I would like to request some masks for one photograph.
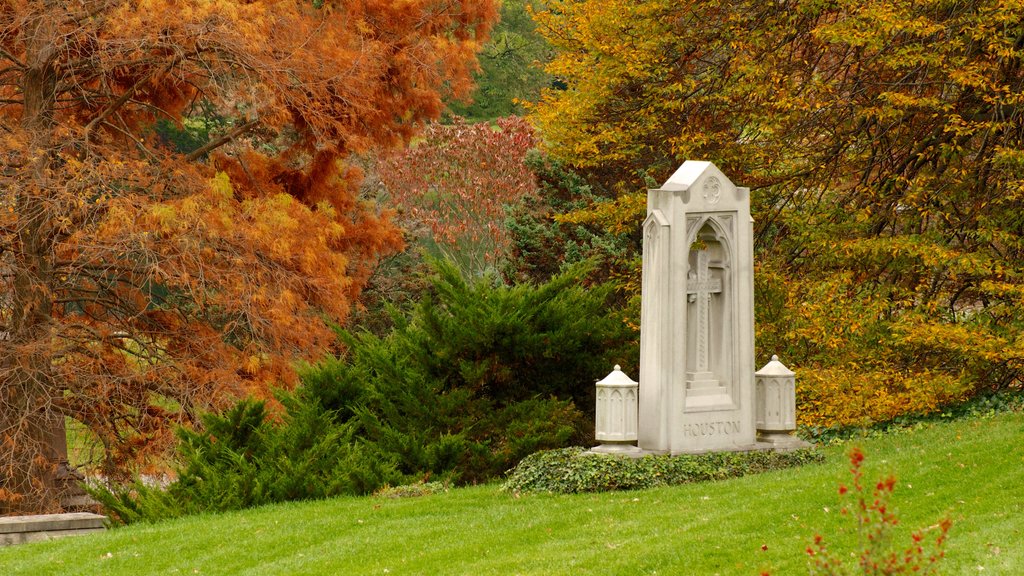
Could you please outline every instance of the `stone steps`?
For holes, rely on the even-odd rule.
[[[98,532],[106,529],[106,517],[98,514],[83,512],[73,513],[0,517],[0,546],[47,540],[63,537]]]

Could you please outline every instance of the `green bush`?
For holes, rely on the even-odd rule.
[[[311,367],[303,379],[327,409],[355,415],[361,425],[362,437],[383,453],[394,455],[403,474],[431,474],[464,483],[484,481],[499,475],[532,452],[586,441],[592,432],[594,382],[621,358],[634,356],[632,334],[609,306],[611,286],[584,288],[577,284],[587,270],[579,266],[542,284],[503,285],[490,275],[467,282],[452,264],[436,261],[429,294],[387,337],[342,332],[348,355]]]
[[[300,390],[292,394],[281,394],[280,399],[286,410],[281,421],[271,419],[263,402],[244,400],[221,415],[209,414],[203,418],[203,431],[179,430],[177,478],[165,488],[146,484],[139,480],[128,486],[94,486],[89,491],[118,522],[127,523],[163,519],[207,511],[221,511],[252,507],[274,502],[317,499],[346,494],[367,494],[386,484],[403,480],[392,459],[356,440],[357,422],[339,422]]]
[[[497,278],[487,277],[466,281],[456,267],[446,262],[436,262],[432,294],[421,302],[407,328],[397,335],[403,342],[398,344],[422,370],[426,378],[443,383],[446,390],[465,389],[480,397],[488,397],[500,402],[515,402],[539,395],[573,400],[583,410],[593,410],[594,381],[610,372],[611,366],[635,355],[634,333],[623,324],[621,314],[609,304],[614,295],[612,284],[585,287],[580,284],[590,268],[584,263],[575,265],[539,284],[525,283],[510,286],[501,284]]]
[[[581,403],[592,413],[594,383],[617,360],[611,356],[629,346],[631,332],[607,307],[610,287],[583,289],[576,284],[586,270],[578,267],[541,285],[503,286],[489,276],[466,282],[452,264],[435,262],[431,293],[385,337],[339,332],[348,353],[300,369],[301,386],[278,397],[284,409],[279,419],[272,418],[264,403],[246,400],[222,414],[205,416],[202,431],[180,430],[178,478],[164,490],[138,483],[125,487],[94,488],[93,495],[123,522],[172,517],[201,511],[238,509],[273,502],[322,498],[344,494],[367,494],[383,487],[427,481],[474,483],[496,478],[532,452],[584,442],[591,436],[593,420],[578,409]]]
[[[537,179],[538,195],[524,198],[507,209],[505,225],[511,241],[510,253],[500,265],[504,277],[519,281],[544,282],[570,266],[586,261],[598,262],[590,274],[592,280],[627,277],[640,249],[638,227],[612,233],[597,224],[565,220],[564,216],[610,200],[612,196],[607,191],[595,190],[586,180],[563,163],[534,149],[525,155],[525,163]]]
[[[503,485],[505,491],[524,492],[576,493],[639,489],[725,479],[823,461],[825,456],[812,448],[786,452],[725,452],[694,455],[667,456],[649,455],[637,458],[622,455],[596,454],[579,447],[573,447],[536,453],[525,459],[512,471]]]

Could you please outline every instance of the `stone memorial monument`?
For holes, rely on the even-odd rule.
[[[637,385],[616,367],[612,374],[598,384],[596,436],[603,444],[593,450],[638,455],[648,453],[669,454],[772,449],[789,450],[810,445],[791,434],[795,429],[795,375],[775,358],[755,374],[754,365],[753,232],[748,189],[736,186],[710,162],[687,161],[658,189],[648,190],[647,217],[643,225],[643,258],[639,402],[635,433],[632,437],[633,405],[625,394]]]
[[[616,365],[611,373],[596,384],[595,438],[602,443],[591,451],[599,453],[620,453],[638,455],[643,454],[636,445],[638,424],[638,383],[632,380]]]
[[[780,450],[787,450],[808,447],[808,443],[791,434],[796,428],[795,393],[795,374],[780,362],[777,356],[773,355],[770,361],[755,374],[756,397],[755,401],[756,413],[756,425],[759,443]]]
[[[643,260],[638,444],[643,451],[670,454],[757,448],[754,409],[753,243],[748,189],[737,187],[710,162],[686,161],[660,188],[648,191],[648,215],[643,226]]]

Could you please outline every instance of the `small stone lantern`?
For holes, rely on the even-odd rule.
[[[638,382],[632,380],[622,371],[619,365],[615,365],[614,370],[602,380],[596,383],[596,416],[595,437],[601,444],[591,451],[602,453],[637,453],[641,451],[636,447],[638,418]]]
[[[756,424],[758,441],[771,444],[774,448],[784,450],[805,447],[810,445],[791,434],[796,430],[795,387],[795,374],[779,361],[778,356],[773,355],[771,361],[755,373],[756,399]]]

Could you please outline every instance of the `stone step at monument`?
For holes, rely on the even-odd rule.
[[[72,513],[20,516],[0,517],[0,546],[5,546],[64,537],[101,532],[106,529],[106,517],[98,514],[83,512]]]

